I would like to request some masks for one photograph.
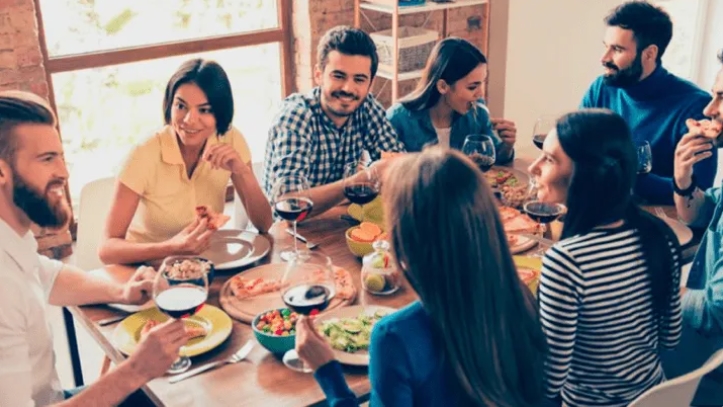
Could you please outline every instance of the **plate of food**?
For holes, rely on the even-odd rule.
[[[502,200],[505,205],[513,207],[520,207],[524,201],[527,192],[529,187],[529,176],[525,172],[512,168],[498,166],[494,166],[484,174],[491,188],[498,190],[502,196]]]
[[[371,333],[374,325],[384,317],[396,311],[396,309],[382,306],[359,305],[341,308],[328,312],[315,318],[314,322],[321,335],[326,338],[333,350],[336,359],[343,364],[358,366],[369,366],[369,348]]]
[[[180,355],[191,357],[205,353],[215,348],[224,342],[230,335],[232,331],[232,321],[227,314],[218,308],[204,303],[202,308],[194,315],[183,320],[189,340],[187,344],[181,348]],[[169,317],[155,307],[131,315],[122,321],[113,332],[111,340],[120,351],[126,355],[132,354],[140,341],[153,327],[166,321]]]
[[[216,270],[226,270],[244,267],[252,264],[265,257],[269,252],[271,248],[271,244],[267,238],[256,233],[246,231],[231,229],[222,229],[215,232],[211,239],[211,247],[199,256],[210,260],[214,265]]]
[[[524,252],[534,247],[538,244],[537,241],[527,236],[516,234],[506,233],[509,249],[512,254],[516,254]]]
[[[500,206],[498,209],[503,226],[507,234],[536,234],[540,228],[539,224],[533,220],[528,216],[517,209],[507,206]]]
[[[512,256],[520,279],[526,284],[535,297],[537,292],[542,265],[542,259],[538,257]]]
[[[288,264],[265,264],[238,274],[226,281],[220,292],[220,303],[223,309],[232,317],[242,322],[250,324],[257,315],[269,309],[280,309],[286,306],[281,297],[281,280]],[[352,304],[356,298],[357,290],[348,271],[339,267],[334,267],[335,293],[326,310],[331,310]]]

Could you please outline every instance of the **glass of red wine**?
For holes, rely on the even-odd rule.
[[[297,174],[278,178],[272,190],[271,195],[271,199],[275,213],[281,218],[292,223],[293,227],[294,236],[297,236],[297,224],[307,218],[314,206],[309,194],[310,184],[304,175]],[[293,251],[285,250],[280,255],[281,259],[288,261],[295,257],[301,255],[296,238],[293,238],[294,246]]]
[[[170,256],[165,259],[159,269],[153,284],[153,295],[155,303],[159,310],[171,318],[178,319],[191,317],[202,308],[208,297],[208,274],[211,263],[201,258],[190,256]],[[190,359],[186,356],[180,356],[168,370],[168,374],[177,374],[188,370],[191,365]]]
[[[332,263],[329,257],[318,252],[311,252],[306,255],[293,258],[288,264],[284,275],[281,281],[281,295],[284,302],[291,310],[304,315],[313,316],[326,309],[336,292]],[[284,354],[283,361],[286,366],[293,370],[306,373],[313,372],[299,358],[297,352],[293,349]]]
[[[540,235],[544,237],[547,225],[563,216],[567,210],[566,206],[562,203],[548,202],[540,200],[538,194],[538,187],[534,179],[530,179],[530,189],[522,206],[522,210],[534,221],[537,222]],[[544,249],[541,248],[531,256],[541,257],[544,253]]]
[[[343,185],[344,187],[344,194],[350,202],[360,205],[361,209],[361,217],[360,222],[364,222],[364,206],[375,199],[378,196],[380,188],[380,181],[375,168],[364,165],[362,162],[354,162],[345,164]]]
[[[494,165],[496,154],[493,140],[490,136],[482,134],[471,134],[466,137],[461,151],[466,155],[479,167],[481,171],[486,172]]]
[[[545,139],[547,135],[550,131],[556,127],[557,117],[550,115],[545,115],[538,118],[534,126],[533,131],[533,142],[536,147],[541,150]]]

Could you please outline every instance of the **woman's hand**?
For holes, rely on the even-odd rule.
[[[172,250],[174,254],[187,255],[198,255],[207,250],[210,246],[211,235],[216,231],[208,228],[208,222],[207,218],[196,218],[194,222],[189,225],[175,236],[169,240]]]
[[[301,360],[308,365],[311,369],[315,371],[320,367],[335,359],[331,347],[316,329],[313,324],[313,320],[308,317],[301,316],[296,324],[296,350]]]
[[[208,148],[204,155],[204,159],[209,162],[214,169],[221,169],[232,172],[234,174],[239,174],[245,171],[251,171],[250,166],[242,160],[239,154],[231,145],[223,143],[219,143]]]

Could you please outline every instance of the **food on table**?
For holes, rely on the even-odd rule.
[[[378,321],[387,314],[382,311],[378,311],[371,315],[362,314],[355,318],[338,318],[322,321],[318,329],[320,333],[326,337],[331,346],[335,349],[349,353],[354,353],[361,350],[368,350],[369,346],[372,328]]]
[[[240,275],[236,275],[230,279],[229,286],[234,297],[240,300],[250,299],[263,294],[277,292],[281,289],[281,283],[279,278],[265,278],[261,277],[255,278],[250,278]],[[348,271],[338,267],[334,267],[335,291],[335,297],[344,300],[352,299],[355,294],[355,289]],[[323,273],[319,272],[319,281],[323,281]],[[311,281],[314,282],[314,277]]]
[[[194,277],[201,278],[202,273],[208,274],[212,265],[208,261],[193,259],[184,259],[181,261],[177,261],[169,265],[166,272],[169,278],[174,279],[180,279],[184,280],[193,279]]]
[[[296,334],[295,327],[296,323],[299,317],[297,313],[287,309],[270,311],[261,316],[256,325],[256,329],[267,334],[277,336],[287,336]]]
[[[227,223],[230,219],[230,217],[226,215],[221,213],[217,213],[211,208],[207,206],[203,205],[196,207],[196,213],[198,218],[201,219],[206,218],[208,221],[208,228],[212,230],[218,230]]]
[[[362,222],[358,227],[353,229],[350,233],[350,238],[355,241],[363,243],[370,243],[380,239],[387,238],[387,235],[383,232],[379,226],[373,223],[369,222]]]
[[[498,208],[503,225],[506,233],[511,234],[520,234],[524,233],[533,234],[537,232],[539,227],[537,223],[525,214],[516,209],[507,206],[503,206]]]
[[[361,278],[362,285],[369,293],[387,295],[396,292],[400,286],[400,272],[396,267],[391,256],[389,242],[383,240],[379,240],[373,244],[374,251],[364,257]]]
[[[717,121],[713,121],[705,119],[703,120],[697,121],[693,119],[686,119],[686,125],[690,131],[695,131],[700,130],[704,136],[708,138],[715,139],[720,135],[723,130],[723,125]]]
[[[519,182],[514,174],[510,171],[505,169],[499,168],[495,168],[495,169],[485,172],[484,175],[491,187],[496,187],[507,184],[511,185],[515,185]]]
[[[186,333],[187,339],[189,340],[206,336],[208,332],[207,328],[200,324],[192,323],[185,323],[184,326]],[[151,329],[161,324],[161,322],[151,319],[149,319],[144,325],[141,330],[140,335],[141,340],[149,333]]]
[[[508,244],[511,247],[513,247],[519,244],[521,237],[517,235],[507,233],[506,236]]]
[[[540,271],[531,268],[521,267],[517,267],[517,271],[518,275],[521,280],[530,290],[534,294],[536,294],[539,279]]]

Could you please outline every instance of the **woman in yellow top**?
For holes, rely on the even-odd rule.
[[[223,212],[226,187],[230,178],[252,222],[262,233],[267,231],[273,220],[270,206],[252,171],[250,150],[242,134],[231,126],[234,108],[230,84],[223,67],[212,61],[195,59],[186,62],[176,71],[167,84],[163,106],[166,125],[158,132],[134,148],[120,172],[110,213],[106,222],[105,239],[99,250],[100,259],[107,264],[123,264],[144,262],[178,254],[199,254],[209,247],[212,234],[205,219],[199,221],[196,216],[195,206],[205,205],[218,213]]]

